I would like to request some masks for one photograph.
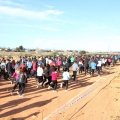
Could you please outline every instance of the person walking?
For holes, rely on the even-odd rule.
[[[73,73],[72,78],[73,76],[73,81],[76,81],[76,78],[77,72],[79,69],[77,62],[78,61],[74,61],[73,65],[71,66]]]
[[[52,84],[50,84],[50,87],[52,87],[54,92],[57,92],[56,88],[57,90],[57,79],[59,76],[59,75],[56,68],[54,66],[54,68],[51,75],[52,77]]]
[[[66,91],[68,91],[68,82],[70,79],[70,75],[67,69],[68,68],[64,68],[64,71],[62,75],[63,79],[63,83],[61,83],[60,87],[62,88],[64,85],[66,87]]]
[[[100,58],[98,58],[97,67],[99,77],[100,75],[102,64],[102,60],[101,62]]]
[[[13,93],[19,84],[19,74],[20,74],[20,67],[19,68],[17,68],[17,70],[13,73],[12,78],[14,79],[15,78],[15,80],[16,81],[11,91],[11,95],[13,95]],[[17,94],[19,94],[18,91]],[[12,83],[13,83],[13,82]],[[20,86],[19,86],[20,87]],[[20,89],[20,88],[19,89]]]
[[[92,76],[93,78],[94,74],[96,67],[96,62],[95,64],[94,59],[92,59],[92,61],[90,65],[91,69]]]
[[[43,82],[43,70],[42,65],[39,64],[37,70],[37,82],[38,84],[37,88],[41,87],[40,86],[40,83]]]

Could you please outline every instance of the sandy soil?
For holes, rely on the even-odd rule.
[[[101,77],[97,76],[97,72],[93,78],[89,74],[85,76],[83,75],[85,74],[81,74],[77,76],[77,81],[75,82],[69,81],[69,90],[66,92],[64,88],[59,88],[59,84],[63,81],[61,79],[57,80],[59,81],[58,86],[58,92],[54,92],[45,88],[39,88],[38,90],[37,85],[35,79],[28,79],[28,83],[23,98],[19,97],[16,93],[17,89],[14,93],[12,97],[10,94],[10,90],[11,90],[13,86],[10,82],[11,81],[0,80],[0,120],[120,120],[120,99],[119,101],[120,95],[120,66],[116,65],[115,67],[112,67],[108,74],[108,68],[104,69],[102,74]]]

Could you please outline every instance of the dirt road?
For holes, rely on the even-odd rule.
[[[0,83],[0,120],[120,120],[120,73],[120,66],[116,65],[115,67],[112,67],[108,74],[108,68],[103,69],[103,73],[102,73],[101,77],[97,76],[97,72],[94,77],[91,77],[88,73],[87,75],[81,74],[77,76],[77,81],[75,82],[69,81],[69,90],[66,92],[64,88],[60,89],[58,84],[58,92],[54,92],[51,90],[46,89],[48,88],[39,88],[38,90],[37,85],[35,79],[29,79],[28,82],[23,98],[20,98],[15,91],[12,97],[10,94],[10,90],[12,89],[13,85],[10,84],[10,81],[1,80]],[[59,85],[62,81],[60,78],[58,83]]]

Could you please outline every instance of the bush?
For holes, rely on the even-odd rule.
[[[80,52],[79,50],[79,54],[86,54],[86,51],[85,50],[81,50]]]
[[[52,52],[49,56],[54,56],[58,55],[58,52],[54,51],[56,52]]]
[[[25,52],[25,48],[22,47],[24,46],[18,46],[20,47],[16,47],[15,52]]]

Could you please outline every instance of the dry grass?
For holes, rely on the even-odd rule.
[[[0,58],[4,57],[4,58],[8,59],[7,58],[13,57],[13,59],[17,60],[21,55],[22,57],[25,56],[32,56],[30,57],[35,56],[52,56],[56,54],[55,52],[38,52],[40,53],[32,52],[10,52],[0,51]],[[71,52],[62,52],[60,53],[57,54],[70,55],[74,53]]]

